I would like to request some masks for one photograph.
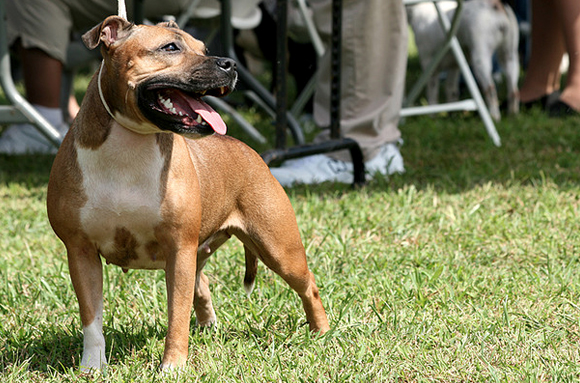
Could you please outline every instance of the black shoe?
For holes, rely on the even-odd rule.
[[[523,111],[528,111],[536,107],[541,109],[545,109],[547,104],[549,95],[545,95],[541,97],[527,102],[521,102],[520,106],[520,110]]]
[[[523,112],[531,109],[537,107],[541,108],[543,110],[547,110],[551,104],[557,101],[560,95],[560,91],[556,91],[549,94],[547,94],[541,97],[527,102],[523,102],[520,104],[520,108]]]
[[[547,94],[539,98],[526,102],[520,102],[520,112],[524,112],[529,111],[534,108],[538,108],[542,110],[546,110],[550,104],[557,100],[561,92],[556,91],[550,94]],[[507,111],[507,100],[504,100],[500,106],[500,110]]]
[[[548,115],[551,117],[559,117],[557,118],[576,116],[580,116],[580,112],[577,111],[570,106],[566,103],[560,100],[556,100],[556,101],[548,105],[547,108]]]

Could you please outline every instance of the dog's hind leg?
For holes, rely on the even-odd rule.
[[[292,237],[296,240],[278,243],[274,240],[265,240],[262,237],[250,236],[243,234],[238,235],[246,247],[250,250],[250,254],[258,254],[266,266],[282,277],[301,298],[308,323],[311,330],[323,333],[329,330],[328,322],[314,277],[307,265],[305,251],[303,247],[298,234],[290,236],[288,234],[288,230],[284,230],[286,237]],[[282,234],[275,237],[279,239],[284,237]]]
[[[292,207],[289,202],[277,204],[273,210],[263,207],[258,211],[252,211],[252,223],[244,229],[234,233],[245,245],[247,253],[246,259],[249,263],[251,270],[255,265],[255,257],[261,259],[265,265],[283,278],[300,296],[309,326],[311,330],[323,333],[329,330],[328,322],[314,277],[307,265],[305,250],[301,240],[300,235]],[[287,199],[286,195],[279,195],[274,197],[264,198],[265,201]],[[250,282],[255,271],[250,270]],[[279,192],[285,193],[280,187]]]
[[[518,48],[519,34],[517,28],[513,28],[516,29],[504,39],[497,52],[498,61],[505,74],[506,81],[508,108],[508,113],[513,114],[517,114],[519,111],[520,98],[518,84],[520,68],[518,53],[517,48]]]
[[[440,73],[436,70],[429,79],[427,83],[427,100],[429,105],[434,105],[438,104],[439,100],[439,91],[440,81],[439,79]]]
[[[195,285],[194,308],[196,316],[196,325],[202,327],[208,327],[214,325],[217,319],[211,298],[211,293],[209,287],[209,281],[207,277],[202,271],[209,257],[225,242],[231,237],[226,232],[220,232],[213,235],[198,248],[197,257],[197,268]]]
[[[519,62],[518,58],[511,55],[502,58],[503,54],[498,54],[498,60],[504,69],[506,82],[507,94],[507,98],[508,114],[515,114],[519,113],[519,108],[520,100],[518,84],[519,70]]]
[[[196,325],[200,327],[209,327],[214,325],[217,320],[214,308],[212,303],[210,290],[209,289],[209,281],[206,275],[201,270],[197,272],[195,290],[194,306],[196,317]]]
[[[472,48],[471,63],[474,75],[482,91],[491,116],[495,121],[499,121],[501,117],[499,109],[499,105],[495,83],[492,74],[492,54],[487,47],[482,46],[479,44]]]

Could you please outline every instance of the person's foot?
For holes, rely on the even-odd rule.
[[[354,179],[353,163],[351,162],[337,160],[321,154],[285,161],[282,166],[277,168],[271,168],[272,173],[282,186],[291,186],[297,184],[316,184],[329,181],[332,182],[349,183],[353,183]],[[381,149],[378,155],[365,163],[366,174],[372,177],[376,174],[388,175],[395,173],[404,173],[403,159],[396,143],[387,143]]]
[[[0,137],[0,154],[18,155],[21,154],[54,154],[57,150],[35,127],[29,124],[10,125]],[[63,124],[56,128],[63,136],[69,128]]]
[[[560,93],[559,91],[555,91],[549,94],[546,94],[538,98],[526,101],[520,101],[520,111],[528,111],[534,108],[538,108],[542,110],[546,110],[550,105],[558,99]]]
[[[9,126],[0,136],[0,154],[18,155],[19,154],[54,154],[57,150],[39,130],[35,126],[28,124],[19,124]],[[61,109],[32,104],[36,111],[64,137],[69,128],[68,124],[64,123]]]
[[[399,149],[400,144],[403,144],[401,139],[400,142],[388,143],[382,146],[378,154],[373,158],[365,163],[365,172],[371,177],[378,173],[382,175],[388,175],[396,173],[404,173],[405,171],[403,159]]]
[[[580,116],[580,112],[576,110],[571,106],[562,100],[559,99],[547,106],[547,111],[549,116],[552,117],[560,118],[574,116]]]
[[[579,89],[574,88],[568,85],[560,94],[557,100],[547,105],[546,109],[550,117],[557,117],[580,116],[580,97],[578,94]]]

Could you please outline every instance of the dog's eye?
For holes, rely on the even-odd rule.
[[[169,43],[161,48],[162,51],[169,52],[175,52],[180,50],[179,46],[175,43]]]

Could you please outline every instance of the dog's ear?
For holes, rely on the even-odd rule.
[[[169,20],[169,21],[162,22],[157,24],[159,26],[164,27],[177,29],[181,29],[178,24],[174,21],[173,20]]]
[[[87,48],[92,49],[96,48],[101,42],[108,48],[115,42],[127,36],[134,25],[134,24],[119,16],[110,16],[102,22],[84,34],[83,34],[82,39]]]

